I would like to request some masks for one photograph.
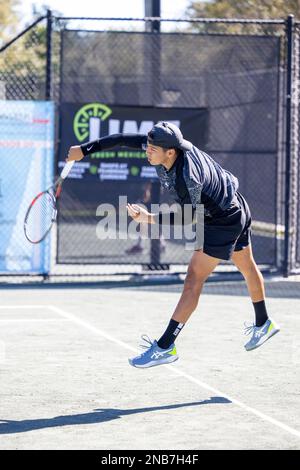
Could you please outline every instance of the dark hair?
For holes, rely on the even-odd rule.
[[[170,147],[172,148],[163,148],[164,151],[171,150],[175,150],[175,151],[178,157],[182,152],[183,151],[179,148],[175,147]]]
[[[165,151],[169,150],[174,149],[177,155],[181,155],[179,154],[183,151],[182,150],[176,147],[172,147],[166,148],[168,147],[162,147],[158,144],[153,143],[153,145],[156,145],[161,147]],[[148,135],[148,138],[152,140],[154,139],[154,132],[151,130],[150,130],[147,135]]]

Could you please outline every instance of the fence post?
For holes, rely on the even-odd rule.
[[[154,106],[160,104],[160,99],[161,95],[160,90],[161,60],[160,39],[160,20],[153,20],[145,23],[146,31],[157,34],[152,39],[152,45],[150,67],[152,91],[152,103]],[[160,239],[150,239],[150,262],[156,270],[160,265]],[[161,9],[160,0],[145,0],[145,16],[160,18],[161,14]],[[152,204],[159,204],[160,200],[160,186],[159,182],[152,182],[151,200]]]
[[[289,15],[287,19],[286,29],[287,41],[287,69],[286,92],[286,154],[285,177],[285,233],[284,254],[283,273],[284,277],[288,277],[290,272],[290,227],[291,209],[290,205],[291,189],[291,157],[292,135],[292,82],[293,60],[293,39],[294,19],[294,15]]]
[[[161,9],[160,0],[145,0],[144,4],[145,6],[145,16],[148,17],[160,17],[161,15]],[[160,21],[158,20],[146,21],[145,26],[145,30],[149,32],[155,32],[159,33],[160,31]]]
[[[47,13],[47,19],[46,40],[46,77],[45,96],[46,100],[50,100],[51,98],[52,72],[51,68],[52,64],[51,56],[52,58],[52,12],[48,8]]]

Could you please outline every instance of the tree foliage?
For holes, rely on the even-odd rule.
[[[18,15],[16,9],[19,5],[19,0],[1,0],[0,5],[0,46],[8,40],[8,38],[12,36],[15,32],[18,25]]]
[[[289,14],[293,14],[296,20],[300,18],[300,0],[214,0],[206,1],[192,0],[186,11],[186,17],[191,19],[200,18],[250,19],[280,19],[285,20]],[[280,28],[277,28],[271,25],[251,24],[243,25],[239,24],[209,23],[211,24],[199,23],[191,23],[187,30],[192,31],[199,31],[205,33],[253,34],[281,34]]]
[[[255,18],[268,19],[282,19],[286,18],[288,14],[294,14],[296,18],[299,18],[300,12],[300,0],[227,0],[213,0],[209,1],[191,1],[191,2],[187,10],[188,16],[192,18],[240,18],[247,18],[251,19]]]

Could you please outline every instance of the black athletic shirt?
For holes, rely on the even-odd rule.
[[[192,204],[194,209],[198,203],[204,205],[205,216],[210,218],[219,217],[223,215],[229,207],[239,186],[238,179],[231,173],[223,168],[207,154],[196,147],[192,146],[191,150],[181,151],[171,168],[167,170],[161,165],[155,166],[158,177],[162,186],[170,195],[173,199],[183,207],[186,204]],[[81,149],[85,155],[119,146],[124,146],[134,148],[142,149],[147,142],[147,135],[133,134],[113,134],[85,144],[81,145]]]

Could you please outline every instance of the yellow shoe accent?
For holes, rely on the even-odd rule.
[[[267,333],[268,333],[274,329],[274,327],[273,323],[271,323],[268,329]]]
[[[172,355],[176,355],[177,353],[175,345],[173,349],[169,354]]]

